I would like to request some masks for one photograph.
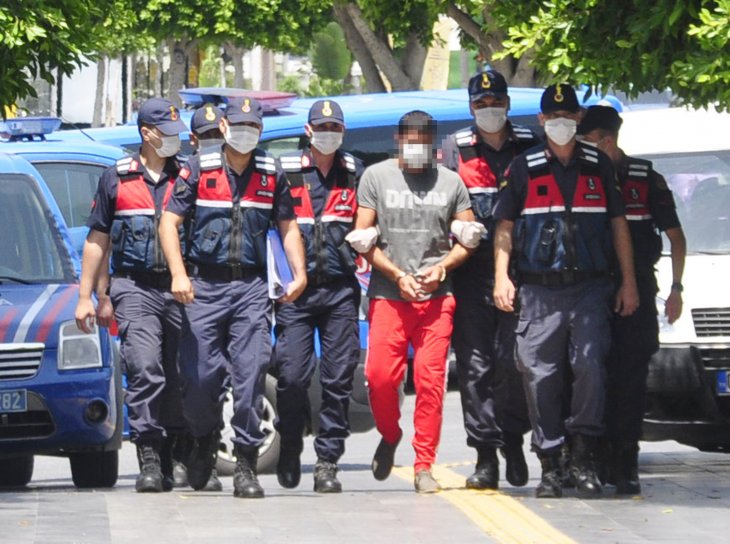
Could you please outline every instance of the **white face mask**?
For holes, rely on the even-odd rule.
[[[474,109],[474,115],[478,128],[488,133],[498,133],[504,126],[507,119],[507,107],[484,107],[486,108]]]
[[[159,157],[164,158],[172,157],[177,154],[181,147],[181,143],[179,135],[174,135],[170,136],[159,136],[162,143],[161,147],[155,149],[155,151]]]
[[[433,160],[432,146],[429,144],[413,144],[405,143],[401,145],[400,154],[407,168],[414,169],[423,169],[430,166]]]
[[[577,124],[576,120],[560,117],[548,120],[545,123],[545,133],[549,139],[558,145],[563,146],[569,143],[576,134],[577,128]]]
[[[329,155],[333,153],[341,146],[343,139],[343,133],[331,131],[322,131],[318,132],[312,131],[311,145],[324,155]]]
[[[225,133],[225,139],[226,143],[239,153],[244,154],[248,153],[254,149],[258,143],[260,134],[257,128],[249,126],[228,126]]]
[[[225,138],[209,138],[207,139],[203,139],[199,140],[198,147],[201,149],[206,148],[220,148],[225,142]]]

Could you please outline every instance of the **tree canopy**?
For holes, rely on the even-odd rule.
[[[508,29],[508,37],[503,54],[530,55],[534,66],[552,82],[565,81],[592,85],[598,90],[616,89],[633,96],[645,91],[669,89],[685,103],[700,107],[715,103],[722,109],[730,109],[730,0],[628,0],[621,2],[601,0],[556,0],[507,3],[490,0],[492,12],[499,24]]]

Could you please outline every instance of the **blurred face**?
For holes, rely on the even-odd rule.
[[[398,133],[396,137],[396,141],[398,145],[400,163],[403,168],[407,170],[420,171],[427,169],[432,165],[434,157],[433,150],[433,144],[434,134],[427,131],[421,131],[413,129],[409,129],[402,133]]]

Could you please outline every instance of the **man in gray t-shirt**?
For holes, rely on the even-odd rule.
[[[430,470],[435,458],[440,436],[447,353],[452,330],[455,304],[447,274],[466,260],[470,251],[459,243],[450,244],[449,233],[452,220],[474,221],[469,195],[457,173],[433,165],[433,143],[436,122],[425,112],[414,111],[404,115],[399,124],[397,137],[399,157],[372,166],[365,171],[359,186],[356,231],[364,231],[377,225],[380,232],[377,244],[363,254],[373,267],[369,291],[370,303],[370,329],[366,370],[371,409],[382,439],[375,453],[372,464],[373,475],[379,480],[387,478],[393,466],[395,450],[401,438],[398,389],[406,370],[406,359],[409,342],[413,347],[416,399],[414,448],[416,453],[414,482],[417,492],[434,492],[440,489]]]

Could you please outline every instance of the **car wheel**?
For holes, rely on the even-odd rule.
[[[116,484],[118,476],[118,449],[108,451],[73,453],[69,455],[72,477],[74,484],[79,488],[107,488],[112,487]]]
[[[261,428],[265,435],[265,439],[259,450],[257,469],[261,474],[274,472],[278,461],[280,446],[280,436],[274,426],[277,414],[276,409],[276,379],[268,374],[266,380],[266,387],[264,399],[264,409],[261,424]],[[231,391],[226,394],[223,409],[224,428],[221,433],[221,437],[216,468],[220,475],[229,476],[233,474],[235,467],[236,459],[233,453],[233,446],[231,440],[234,436],[234,431],[230,425],[230,421],[233,414],[233,399]]]
[[[21,487],[27,485],[30,481],[32,477],[34,465],[34,458],[31,454],[23,456],[4,458],[0,461],[0,487]]]

